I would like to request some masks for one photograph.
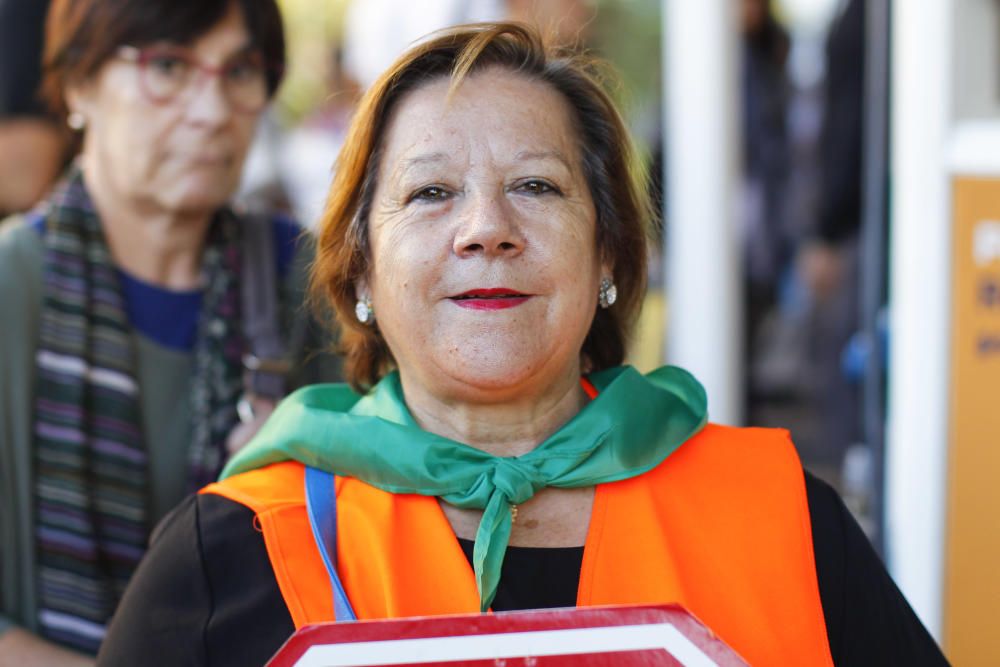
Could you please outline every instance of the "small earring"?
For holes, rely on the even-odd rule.
[[[356,304],[355,311],[356,316],[359,322],[363,324],[370,324],[374,319],[374,313],[370,298],[366,296],[359,299]]]
[[[611,279],[607,278],[602,278],[599,289],[599,305],[603,308],[607,309],[617,301],[617,288]]]
[[[86,125],[86,118],[82,113],[74,111],[69,113],[67,120],[67,125],[72,129],[76,131],[80,131],[84,129]]]

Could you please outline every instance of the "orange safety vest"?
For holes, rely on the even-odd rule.
[[[753,665],[833,665],[815,569],[810,521],[802,469],[787,432],[767,429],[737,429],[709,424],[653,470],[638,477],[597,486],[583,555],[577,605],[679,603],[691,611]],[[474,574],[435,497],[390,494],[355,479],[337,476],[338,573],[358,620],[477,612],[479,608]],[[237,501],[255,511],[277,582],[296,628],[333,619],[331,584],[313,536],[305,506],[304,465],[286,461],[232,477],[201,490]]]

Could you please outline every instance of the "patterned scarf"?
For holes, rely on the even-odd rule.
[[[38,574],[38,619],[41,635],[59,643],[95,654],[119,598],[145,550],[149,533],[148,460],[143,435],[132,332],[115,267],[103,231],[78,169],[73,168],[45,205],[44,298],[36,360],[34,447],[35,530]],[[194,427],[190,455],[191,487],[197,488],[216,476],[224,462],[224,440],[236,421],[235,403],[241,390],[239,294],[239,222],[229,211],[221,211],[210,226],[203,259],[203,303],[194,355],[194,381],[190,395]]]

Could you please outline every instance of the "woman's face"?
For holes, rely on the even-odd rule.
[[[367,282],[357,285],[359,296],[370,295],[379,327],[395,357],[408,390],[415,385],[442,399],[497,396],[497,392],[539,392],[570,376],[575,383],[580,371],[580,350],[594,316],[601,276],[607,273],[595,245],[595,209],[581,165],[580,142],[566,100],[550,86],[502,69],[489,69],[468,77],[448,100],[449,79],[437,79],[403,96],[388,123],[369,222],[372,268]]]
[[[234,109],[223,89],[221,77],[196,71],[190,84],[171,101],[158,103],[149,98],[142,87],[139,64],[114,56],[90,79],[66,92],[70,108],[83,114],[87,122],[82,156],[86,179],[100,181],[102,191],[111,195],[107,205],[127,203],[133,208],[195,213],[214,210],[230,197],[239,182],[244,159],[252,139],[259,112],[247,113]],[[204,65],[217,68],[245,59],[250,42],[241,11],[234,2],[219,23],[192,43],[141,45],[156,49],[179,48]],[[165,68],[171,63],[162,60],[158,66]]]

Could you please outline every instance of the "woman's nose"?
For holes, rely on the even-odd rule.
[[[187,118],[192,122],[213,125],[224,123],[232,115],[233,111],[222,82],[219,77],[207,75],[201,71],[201,76],[196,78],[192,83],[188,91],[188,98],[185,105]]]
[[[461,221],[454,239],[454,253],[460,257],[466,257],[478,255],[493,256],[515,256],[523,250],[525,241],[514,212],[505,200],[502,194],[470,196],[465,208],[461,213]]]

